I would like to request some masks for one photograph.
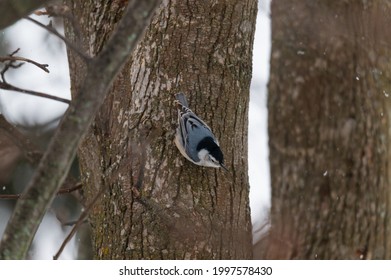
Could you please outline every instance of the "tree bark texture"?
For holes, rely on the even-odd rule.
[[[390,227],[390,112],[390,75],[391,7],[389,1],[324,1],[281,0],[272,2],[272,47],[268,105],[269,111],[269,138],[272,187],[271,232],[264,240],[264,258],[301,259],[386,259],[391,258]]]
[[[108,189],[89,217],[92,227],[95,258],[100,259],[248,259],[252,257],[251,246],[251,225],[249,203],[249,188],[247,172],[247,137],[248,97],[252,66],[251,61],[257,2],[253,0],[243,1],[163,1],[146,33],[113,86],[112,90],[79,151],[80,163],[87,201],[91,199],[101,186]],[[220,142],[230,173],[211,168],[203,168],[192,164],[182,157],[173,143],[178,113],[174,104],[175,93],[185,91],[192,109],[209,124]],[[93,55],[99,52],[122,13],[124,1],[74,1],[70,6],[80,20],[80,28],[85,48]],[[85,71],[72,55],[70,59],[72,83],[77,88],[78,78]],[[68,35],[76,35],[69,26]]]
[[[136,0],[130,0],[128,8],[116,31],[110,39],[101,53],[93,59],[88,60],[88,72],[85,76],[85,80],[80,84],[79,93],[76,99],[72,101],[49,143],[47,148],[34,174],[16,204],[3,235],[0,245],[0,259],[22,259],[26,258],[27,253],[38,227],[60,187],[65,180],[70,168],[81,140],[86,133],[105,98],[112,82],[122,67],[127,56],[135,47],[137,43],[142,36],[146,26],[150,21],[151,16],[157,5],[157,0],[144,1],[135,5]]]

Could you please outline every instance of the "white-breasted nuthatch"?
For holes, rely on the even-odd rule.
[[[203,121],[188,108],[188,104],[186,98],[183,93],[179,93],[176,95],[178,106],[178,127],[176,132],[175,143],[182,155],[187,159],[197,165],[217,168],[221,167],[225,170],[228,171],[224,164],[224,158],[218,142],[211,130]]]

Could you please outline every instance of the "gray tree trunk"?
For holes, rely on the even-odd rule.
[[[270,155],[272,186],[271,232],[265,240],[263,258],[299,259],[387,259],[391,257],[390,207],[390,111],[390,73],[391,9],[388,1],[324,1],[280,0],[272,2],[272,47],[268,105],[269,114]]]
[[[257,2],[253,0],[245,1],[163,1],[144,37],[114,84],[112,90],[79,151],[80,163],[87,202],[102,187],[108,189],[90,215],[95,259],[248,259],[252,257],[252,246],[247,167],[247,135],[249,86],[251,77],[251,61]],[[189,99],[190,107],[208,123],[219,139],[230,173],[211,168],[203,168],[192,164],[182,157],[173,143],[177,114],[173,101],[175,94],[180,91],[185,92]],[[80,20],[80,28],[85,48],[92,54],[99,52],[123,12],[122,1],[103,1],[68,2]],[[76,57],[70,56],[72,86],[77,89],[79,77],[85,75],[85,70]],[[75,36],[75,30],[68,26],[67,33],[69,37]]]

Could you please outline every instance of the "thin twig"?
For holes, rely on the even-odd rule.
[[[5,74],[8,70],[10,68],[17,68],[23,65],[23,63],[20,63],[16,65],[12,63],[14,62],[12,61],[10,62],[5,64],[5,65],[1,72],[0,71],[2,81],[6,83]],[[16,50],[9,55],[9,57],[11,57],[15,54],[21,49],[19,48],[16,49]]]
[[[82,183],[78,182],[75,186],[68,188],[64,188],[60,189],[57,193],[57,195],[66,194],[68,194],[74,191],[78,190],[82,188]],[[0,199],[6,200],[7,199],[14,199],[12,200],[19,199],[21,196],[21,194],[0,194]]]
[[[0,199],[5,200],[11,199],[9,200],[15,200],[20,198],[21,194],[0,194]]]
[[[55,96],[44,93],[26,89],[23,89],[12,85],[5,82],[0,81],[0,87],[1,89],[17,91],[18,92],[35,96],[49,99],[65,103],[69,105],[71,102],[70,100]]]
[[[49,71],[47,67],[50,65],[46,64],[41,64],[37,62],[27,58],[17,56],[13,56],[9,55],[11,56],[1,57],[0,58],[0,62],[11,61],[21,61],[33,64],[41,69],[46,72],[49,73]]]
[[[7,84],[7,82],[5,78],[5,73],[11,68],[17,68],[21,67],[24,63],[23,62],[31,63],[32,64],[38,67],[48,73],[49,73],[49,71],[47,67],[50,65],[46,64],[42,64],[27,58],[22,57],[14,56],[20,49],[21,48],[18,48],[8,56],[4,57],[0,57],[0,62],[4,63],[5,65],[1,72],[0,71],[2,81]],[[17,61],[24,61],[17,64],[14,63]]]
[[[69,105],[70,104],[70,100],[40,92],[35,91],[21,88],[14,86],[8,83],[5,78],[5,74],[9,68],[16,68],[20,67],[23,63],[18,64],[14,64],[14,62],[19,61],[30,63],[38,67],[49,74],[48,64],[42,64],[27,58],[22,57],[14,56],[21,48],[18,48],[8,56],[4,57],[0,57],[0,62],[4,62],[9,61],[5,65],[1,72],[0,71],[2,81],[0,81],[0,87],[1,89],[17,91],[18,92],[28,94],[35,96],[46,98],[65,103]]]
[[[51,21],[49,25],[46,25],[30,17],[25,17],[25,19],[29,20],[32,22],[45,29],[49,32],[61,39],[66,45],[74,51],[85,61],[89,61],[91,58],[85,53],[81,51],[80,47],[74,44],[62,35],[54,28],[52,27],[51,23]]]
[[[57,195],[63,194],[67,194],[72,192],[76,190],[78,190],[82,188],[82,184],[83,183],[80,182],[76,183],[73,187],[67,188],[61,188],[57,193]]]
[[[62,223],[61,225],[65,227],[66,226],[74,226],[77,222],[79,220],[74,220],[76,221],[70,221]],[[82,222],[84,223],[87,221],[85,220]]]
[[[81,224],[85,222],[84,221],[92,208],[98,200],[100,196],[105,192],[103,191],[107,188],[101,187],[99,191],[87,207],[81,214],[79,218],[68,235],[64,240],[62,244],[57,252],[53,257],[54,260],[57,260],[61,254],[68,243],[72,238]]]
[[[12,56],[18,52],[19,52],[20,48],[17,48],[16,50],[12,52],[9,56]]]
[[[45,15],[49,17],[60,17],[69,22],[73,29],[74,37],[74,45],[82,47],[83,45],[82,41],[81,28],[79,22],[71,12],[70,8],[67,5],[63,4],[51,4],[53,5],[48,5],[46,6],[44,11],[36,11],[35,14],[40,16],[41,15]],[[86,53],[85,49],[82,49],[83,52]]]

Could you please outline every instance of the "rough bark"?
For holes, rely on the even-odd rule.
[[[109,190],[90,216],[93,234],[95,258],[104,259],[251,259],[251,226],[248,191],[247,160],[247,124],[249,83],[251,76],[251,58],[257,6],[256,1],[163,1],[143,39],[121,73],[86,139],[80,149],[79,154],[87,200],[91,199],[101,185]],[[212,128],[219,139],[230,173],[211,168],[203,168],[192,164],[184,159],[173,144],[177,115],[176,108],[173,103],[175,94],[180,91],[185,92],[191,106]],[[73,9],[81,20],[81,28],[86,46],[92,54],[98,53],[122,12],[122,1],[85,1],[81,4],[75,2]],[[76,82],[83,71],[75,61],[71,66],[72,82]]]
[[[84,79],[80,84],[77,97],[70,105],[49,144],[32,178],[21,196],[18,200],[3,235],[0,245],[0,259],[24,259],[40,223],[53,200],[55,195],[66,178],[80,142],[93,120],[96,113],[103,102],[113,80],[121,68],[127,55],[132,52],[149,21],[157,4],[157,0],[149,0],[135,6],[136,1],[131,0],[124,16],[113,35],[98,56],[88,61],[87,72]]]
[[[264,241],[266,258],[301,259],[382,259],[391,257],[390,228],[390,111],[390,74],[391,9],[389,1],[324,1],[281,0],[272,2],[272,47],[268,105],[269,111],[269,132],[272,187],[271,232]]]

